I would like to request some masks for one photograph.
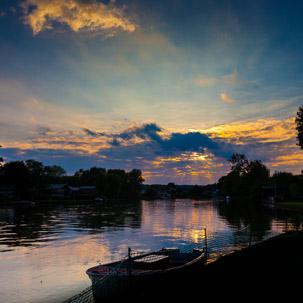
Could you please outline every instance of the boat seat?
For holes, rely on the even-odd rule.
[[[150,254],[152,255],[145,256],[141,258],[134,260],[133,263],[134,268],[147,269],[161,269],[167,267],[169,264],[169,257],[165,255],[154,254]]]

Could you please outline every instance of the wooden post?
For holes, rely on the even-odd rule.
[[[130,277],[131,274],[131,248],[128,248],[128,271]]]
[[[207,238],[207,233],[206,228],[204,229],[205,235],[205,244],[206,258],[206,262],[208,257],[208,253]]]
[[[132,290],[132,279],[131,272],[132,262],[131,253],[131,249],[129,246],[128,251],[128,277],[129,275],[128,284],[128,291],[131,292]]]
[[[253,234],[253,225],[252,223],[251,228],[249,242],[249,246],[251,246]]]

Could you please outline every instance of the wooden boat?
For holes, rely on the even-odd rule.
[[[189,252],[181,252],[179,248],[164,248],[160,250],[135,257],[130,256],[123,261],[110,263],[93,267],[86,271],[92,283],[93,290],[95,301],[108,297],[119,296],[134,292],[137,294],[146,292],[149,289],[155,289],[163,287],[166,283],[179,278],[184,275],[191,274],[205,263],[206,259],[206,254],[204,249],[193,249]]]

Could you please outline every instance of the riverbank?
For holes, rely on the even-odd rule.
[[[303,212],[303,202],[299,201],[301,202],[280,202],[275,204],[275,207],[279,209],[292,211]]]
[[[221,258],[216,261],[205,266],[202,271],[193,277],[184,277],[183,281],[178,281],[171,286],[156,294],[151,294],[146,301],[171,302],[196,301],[208,298],[214,301],[218,300],[242,302],[254,300],[270,300],[283,299],[289,302],[302,302],[302,285],[301,278],[303,271],[303,232],[290,232],[270,239],[263,242]]]

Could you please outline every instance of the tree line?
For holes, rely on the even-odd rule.
[[[259,160],[248,160],[244,154],[233,154],[231,158],[228,160],[231,166],[230,172],[225,176],[221,177],[218,182],[218,186],[221,195],[227,196],[231,196],[235,198],[244,197],[242,196],[249,197],[255,200],[263,199],[264,189],[272,187],[274,191],[273,194],[276,199],[287,200],[303,200],[303,169],[300,175],[295,175],[289,172],[276,172],[272,175],[270,175],[270,170]],[[299,148],[303,150],[303,105],[298,108],[295,120],[297,133],[296,137]]]
[[[13,161],[3,164],[0,168],[0,186],[13,189],[15,193],[16,199],[46,199],[50,196],[51,188],[51,184],[66,184],[73,187],[90,186],[95,186],[97,190],[98,195],[111,199],[135,199],[140,198],[141,188],[144,179],[139,169],[133,169],[128,172],[121,169],[108,169],[97,167],[92,167],[86,170],[82,169],[78,170],[74,175],[69,176],[61,166],[56,165],[46,166],[41,162],[31,159],[24,161]]]
[[[289,172],[276,172],[271,176],[270,171],[260,160],[253,160],[249,159],[243,154],[233,154],[231,158],[228,160],[231,166],[230,172],[225,176],[221,177],[218,182],[219,193],[224,196],[229,196],[235,199],[238,199],[243,197],[247,197],[255,201],[260,201],[267,198],[269,196],[273,196],[277,200],[283,201],[298,200],[303,200],[303,174],[295,175]]]

